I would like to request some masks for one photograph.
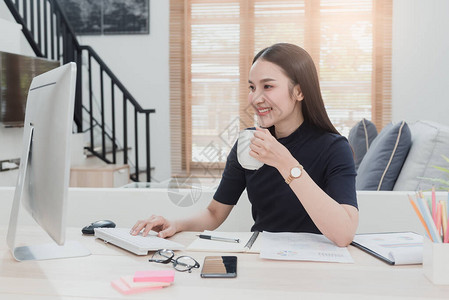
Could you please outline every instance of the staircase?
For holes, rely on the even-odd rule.
[[[16,22],[22,25],[22,32],[33,50],[36,56],[59,61],[63,64],[74,61],[77,65],[77,81],[76,88],[74,122],[77,132],[89,132],[90,142],[86,149],[93,155],[110,164],[115,164],[119,162],[130,165],[131,171],[130,180],[138,181],[145,175],[145,181],[151,182],[150,137],[150,114],[155,113],[155,109],[143,109],[136,100],[101,58],[90,46],[80,45],[63,11],[56,0],[4,0]],[[139,132],[139,122],[144,122],[145,130]],[[139,157],[141,149],[144,157],[145,163],[141,164]],[[144,146],[140,145],[139,140],[144,141]]]

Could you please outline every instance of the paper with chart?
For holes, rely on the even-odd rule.
[[[325,262],[354,263],[354,262],[347,248],[337,246],[323,235],[308,233],[286,233],[288,232],[277,233],[263,232],[261,239],[261,248],[260,257],[265,259],[286,260],[316,261]]]

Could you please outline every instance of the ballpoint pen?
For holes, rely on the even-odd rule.
[[[238,243],[240,242],[239,239],[231,238],[218,237],[209,235],[199,234],[198,237],[202,239],[206,239],[219,241],[228,242]]]

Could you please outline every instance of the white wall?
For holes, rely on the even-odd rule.
[[[9,11],[4,1],[0,1],[0,51],[18,54],[25,54],[29,55],[29,47],[24,45],[26,41],[21,32],[21,26],[17,24],[9,13]],[[20,158],[21,154],[21,148],[23,128],[5,128],[0,126],[0,160],[6,160]],[[16,170],[0,172],[0,186],[13,186],[16,184],[18,171]]]
[[[0,40],[0,51],[4,52],[15,53],[20,53],[21,45],[21,25],[17,24],[18,23],[13,22],[0,18],[0,28],[2,28],[2,37]]]
[[[0,51],[8,52],[12,53],[25,55],[34,56],[34,53],[25,38],[21,32],[21,26],[16,23],[13,17],[10,13],[4,1],[0,1]],[[14,36],[14,34],[19,34],[19,36]]]
[[[393,117],[394,121],[404,120],[408,121],[429,120],[449,125],[449,40],[448,36],[449,26],[449,1],[445,0],[394,0],[393,13],[393,62],[392,83]]]
[[[394,0],[393,11],[393,47],[392,78],[393,120],[398,121],[403,119],[407,121],[430,120],[449,125],[447,114],[449,110],[449,58],[449,40],[446,33],[449,28],[449,0]],[[156,114],[151,117],[152,139],[151,149],[152,163],[156,168],[153,174],[156,181],[162,181],[170,177],[169,98],[170,88],[178,88],[169,84],[169,0],[151,0],[150,5],[150,35],[86,36],[80,37],[81,44],[90,44],[100,55],[141,104],[143,108],[156,108]],[[0,1],[0,18],[9,18],[3,1]],[[0,37],[3,30],[0,26]]]
[[[23,128],[4,128],[0,127],[0,161],[5,160],[16,159],[21,157],[21,148],[22,142]],[[16,170],[11,170],[0,172],[0,186],[15,186],[17,181],[18,169],[14,169]]]
[[[83,36],[79,36],[79,42],[83,45],[90,45],[101,57],[122,82],[144,109],[156,109],[156,113],[150,115],[151,140],[151,164],[155,169],[152,175],[155,181],[163,181],[171,177],[170,154],[169,102],[169,1],[163,0],[150,0],[150,35]],[[145,162],[141,160],[141,164]]]

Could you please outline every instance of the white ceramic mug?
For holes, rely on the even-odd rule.
[[[237,147],[237,157],[239,162],[245,169],[252,170],[256,170],[260,168],[264,163],[249,155],[249,153],[251,150],[249,146],[251,142],[251,139],[254,135],[255,129],[247,129],[240,132],[239,135]]]

